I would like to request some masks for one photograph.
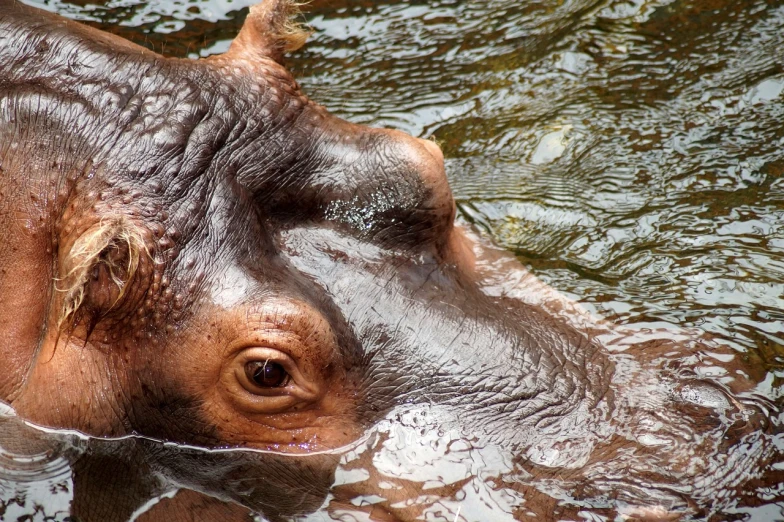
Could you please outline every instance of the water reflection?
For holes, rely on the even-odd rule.
[[[314,0],[307,18],[316,32],[310,44],[289,62],[308,93],[332,111],[355,122],[398,128],[419,136],[435,136],[444,149],[462,219],[481,227],[555,287],[616,322],[638,329],[680,325],[711,333],[745,359],[757,396],[780,403],[784,361],[784,123],[780,50],[784,44],[784,6],[766,0],[550,0],[518,2]],[[679,517],[763,520],[784,518],[782,467],[770,454],[782,441],[755,430],[742,434],[731,452],[710,453],[723,462],[702,462],[701,482],[660,479],[672,488],[655,490],[624,481],[636,464],[631,457],[606,468],[597,463],[583,472],[590,480],[576,480],[567,470],[585,465],[585,448],[541,446],[517,461],[499,446],[464,436],[450,411],[414,406],[391,414],[357,447],[303,470],[310,478],[293,506],[273,507],[290,496],[254,469],[237,471],[240,458],[135,441],[113,442],[44,434],[4,417],[0,430],[12,425],[24,436],[4,433],[0,458],[0,515],[8,519],[36,512],[63,521],[72,508],[85,520],[156,519],[200,506],[205,520],[237,520],[255,509],[271,519],[296,512],[310,520],[427,517],[437,520],[498,520],[545,516],[589,520],[623,517]],[[170,55],[203,56],[225,50],[253,0],[134,1],[30,0]],[[82,463],[99,481],[103,469],[145,470],[141,493],[79,494],[75,471]],[[652,406],[634,420],[644,430],[625,434],[655,453],[674,443]],[[696,407],[733,412],[734,406],[714,390],[686,386],[678,393]],[[723,484],[710,483],[712,469],[749,469],[748,461],[770,457],[774,461],[751,476],[722,477]],[[723,438],[726,425],[705,427],[704,445]],[[242,509],[256,487],[264,500]],[[293,464],[272,459],[263,465],[288,470]],[[648,511],[639,511],[639,499],[649,497]],[[111,517],[100,510],[117,504]]]
[[[612,424],[575,426],[576,437],[568,439],[559,427],[524,453],[501,441],[491,441],[491,430],[461,422],[464,412],[444,406],[415,405],[396,408],[353,447],[330,453],[297,457],[245,450],[204,450],[133,437],[113,440],[89,438],[73,433],[45,430],[26,424],[7,410],[0,419],[0,513],[4,520],[79,520],[85,522],[188,520],[219,521],[251,520],[416,520],[509,521],[535,519],[644,519],[709,518],[722,510],[731,513],[744,492],[734,489],[762,477],[748,475],[775,452],[777,441],[751,424],[747,405],[733,404],[719,388],[695,382],[681,386],[676,392],[693,411],[684,422],[681,412],[663,411],[658,384],[642,382],[626,415],[619,413]],[[719,411],[723,420],[713,421],[703,413],[706,409]],[[760,489],[769,497],[782,498],[769,484]],[[630,440],[640,444],[631,452]],[[631,369],[618,368],[621,376]],[[625,361],[634,367],[633,357]]]
[[[272,520],[279,520],[318,509],[332,484],[334,472],[339,460],[339,454],[318,454],[300,458],[247,450],[209,450],[193,447],[185,447],[137,437],[110,440],[84,437],[80,434],[45,430],[27,424],[7,410],[0,419],[0,516],[4,520],[39,520],[79,520],[87,522],[153,521],[181,517],[191,520],[247,520],[253,512]]]

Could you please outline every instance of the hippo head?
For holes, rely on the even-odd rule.
[[[393,402],[395,380],[371,372],[388,341],[379,330],[371,339],[351,323],[368,319],[348,316],[323,285],[289,258],[310,253],[285,239],[300,228],[322,230],[357,246],[337,243],[324,255],[359,260],[364,248],[383,252],[385,266],[400,262],[431,271],[457,257],[452,241],[455,210],[438,145],[394,131],[370,129],[340,121],[306,98],[280,61],[282,50],[302,42],[305,35],[289,24],[292,3],[269,2],[253,8],[245,26],[227,54],[199,62],[168,60],[73,23],[16,37],[33,11],[21,6],[5,7],[15,14],[3,20],[10,33],[4,40],[3,74],[15,91],[2,97],[2,171],[31,174],[25,181],[41,202],[41,219],[35,226],[53,256],[47,291],[34,297],[45,302],[32,363],[18,367],[16,385],[4,387],[3,396],[23,413],[48,425],[74,427],[96,435],[138,433],[166,439],[210,445],[242,445],[298,452],[337,447],[356,439],[364,426],[363,419]],[[31,44],[37,48],[25,67],[8,66],[8,55]],[[16,122],[39,116],[41,126],[25,125],[22,138],[7,135]],[[357,294],[364,316],[375,303]],[[41,139],[58,145],[40,149]]]
[[[671,458],[683,442],[716,453],[764,423],[762,413],[740,396],[750,387],[730,357],[715,350],[687,368],[671,364],[691,348],[672,339],[637,342],[629,334],[595,321],[530,277],[516,261],[455,224],[455,208],[438,145],[391,130],[373,129],[341,121],[307,98],[281,63],[283,53],[303,43],[303,33],[289,23],[292,3],[271,0],[254,8],[228,53],[200,61],[166,59],[114,37],[40,13],[9,0],[0,0],[0,217],[7,251],[0,254],[0,324],[8,342],[0,353],[9,372],[0,377],[0,398],[37,423],[104,436],[137,435],[209,447],[242,447],[306,455],[349,445],[394,407],[404,404],[437,404],[455,422],[549,472],[582,469],[599,484],[592,494],[600,496],[615,483],[606,461],[651,480],[672,473],[698,475],[713,468]],[[724,367],[721,378],[706,379],[702,367]],[[701,430],[718,438],[698,438]]]

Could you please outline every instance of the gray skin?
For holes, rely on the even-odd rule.
[[[334,117],[306,97],[280,62],[291,37],[281,28],[290,6],[275,0],[255,9],[228,54],[197,61],[164,58],[120,39],[9,0],[0,0],[0,329],[2,333],[0,398],[31,422],[103,436],[137,435],[209,447],[248,447],[295,455],[349,446],[390,410],[404,404],[433,404],[452,414],[460,430],[521,457],[530,474],[566,476],[581,484],[584,496],[601,496],[639,482],[692,484],[701,477],[712,476],[703,489],[646,500],[626,491],[631,516],[665,517],[745,480],[710,462],[716,455],[732,455],[743,438],[769,431],[770,406],[752,395],[753,383],[736,357],[713,346],[701,353],[700,341],[636,335],[593,318],[534,279],[511,257],[454,223],[455,207],[437,145],[397,132],[354,125]],[[98,246],[74,295],[68,291],[84,237],[105,224],[109,239]],[[241,369],[269,361],[282,367],[289,379],[273,386],[253,386]],[[757,470],[768,454],[762,449],[744,454],[731,466]],[[417,513],[389,508],[389,516],[406,519]],[[699,454],[702,466],[680,457]],[[128,228],[136,239],[124,240],[120,233]],[[373,478],[359,490],[372,494]],[[327,476],[337,463],[326,458]]]

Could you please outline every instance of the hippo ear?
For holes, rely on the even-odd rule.
[[[101,318],[117,307],[126,295],[139,267],[150,259],[150,254],[141,228],[122,217],[111,217],[103,220],[80,235],[60,262],[60,277],[56,282],[56,288],[63,296],[57,322],[58,331],[73,330],[78,324],[85,324],[89,334]]]
[[[251,7],[250,12],[240,32],[233,42],[224,57],[244,59],[270,58],[281,64],[284,53],[294,51],[302,47],[311,33],[301,26],[296,19],[301,15],[300,4],[292,0],[264,0],[262,3]]]

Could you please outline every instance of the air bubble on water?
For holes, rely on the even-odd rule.
[[[680,390],[680,395],[682,399],[693,404],[716,410],[723,411],[731,407],[724,393],[717,389],[706,384],[686,384]]]

